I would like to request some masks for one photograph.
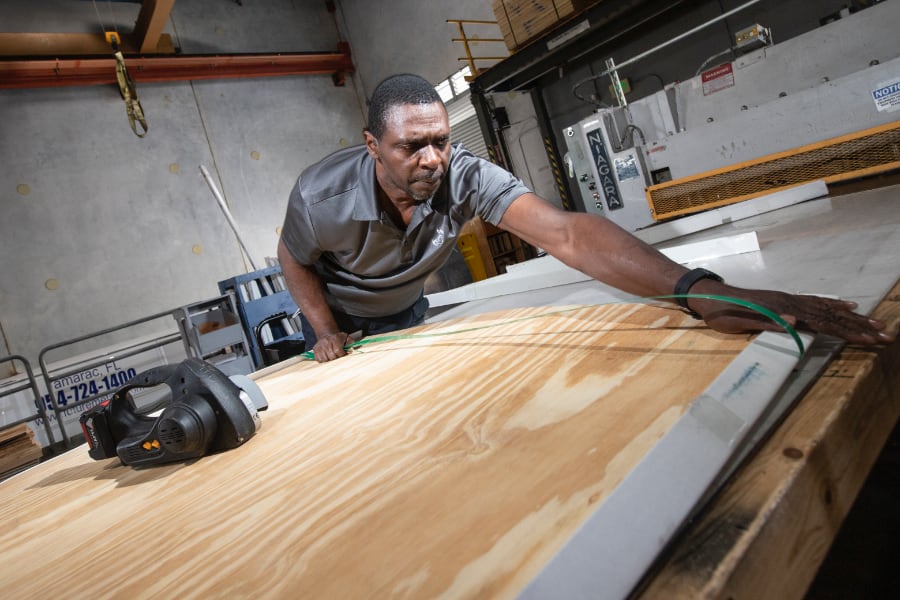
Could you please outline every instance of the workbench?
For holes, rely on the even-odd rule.
[[[515,513],[529,510],[550,484],[576,485],[577,465],[591,462],[596,443],[580,438],[577,420],[546,439],[531,437],[536,423],[565,421],[550,403],[549,414],[533,410],[467,407],[467,396],[442,397],[438,385],[420,422],[395,421],[391,401],[378,390],[359,389],[349,373],[339,382],[348,395],[340,404],[304,404],[316,389],[295,389],[292,379],[315,367],[293,359],[255,374],[265,393],[279,399],[263,417],[263,431],[239,449],[193,461],[141,470],[91,461],[82,446],[0,484],[0,572],[21,594],[122,597],[147,597],[161,593],[186,597],[301,597],[303,581],[357,597],[373,595],[423,596],[424,582],[439,574],[455,584],[443,594],[449,597],[507,596],[523,587],[513,572],[487,588],[470,587],[485,574],[508,568],[501,558],[539,529],[559,536],[560,523],[545,515],[520,524]],[[821,362],[814,381],[786,386],[792,407],[712,498],[685,526],[646,575],[638,594],[648,598],[745,597],[801,597],[900,412],[897,390],[898,343],[882,351],[853,350],[819,337],[807,354]],[[878,312],[896,330],[900,317],[900,216],[895,187],[815,200],[695,234],[698,239],[756,231],[762,250],[693,263],[717,271],[737,285],[833,294],[858,301],[862,312]],[[694,376],[716,357],[739,352],[747,337],[703,333],[706,351],[681,334],[701,325],[672,310],[656,313],[619,306],[595,306],[623,296],[598,282],[582,282],[469,302],[433,317],[431,328],[451,319],[478,322],[499,310],[513,316],[556,318],[549,306],[585,306],[590,315],[609,314],[642,336],[644,330],[684,349],[664,356],[666,360],[683,360],[669,385],[688,386],[688,397],[699,392]],[[535,371],[502,385],[528,388],[528,381],[554,378],[553,359],[567,347],[620,348],[628,360],[640,362],[645,350],[608,343],[605,330],[579,330],[577,311],[565,317],[558,344],[534,344],[535,363],[529,363],[512,336],[533,339],[540,320],[517,322],[509,338],[492,341],[492,360],[512,359]],[[544,473],[540,482],[493,485],[532,451],[532,440],[546,442],[545,450],[582,444],[584,450],[570,469]],[[490,548],[500,532],[505,543],[472,564],[473,573],[442,572],[459,557],[428,537],[418,546],[410,546],[410,531],[442,520],[451,508],[468,521],[465,528],[450,522],[438,533],[460,553],[476,544]],[[495,519],[478,524],[480,506],[465,499],[486,497],[509,503],[510,537]],[[398,551],[416,557],[423,566],[411,576],[389,570]],[[465,378],[472,398],[494,378],[489,370],[475,369]],[[452,480],[453,503],[433,485],[416,494],[416,485],[427,478]],[[504,438],[506,457],[494,470],[477,470]],[[399,365],[426,349],[411,345],[387,360]],[[439,378],[390,369],[406,385]],[[457,361],[469,350],[458,343],[428,342],[445,348]],[[586,385],[568,381],[582,392],[595,384],[587,370],[571,366]],[[537,572],[552,560],[545,550],[528,557]],[[341,561],[366,577],[347,580]],[[577,361],[614,358],[590,351]],[[591,510],[602,490],[583,498]],[[371,434],[392,443],[372,446]],[[370,444],[370,453],[352,453],[361,444]],[[331,422],[336,428],[319,431],[316,424]],[[437,454],[421,454],[423,442]],[[342,370],[352,357],[333,363]],[[502,494],[516,490],[513,503]],[[661,423],[650,413],[639,418]],[[374,528],[389,535],[375,539]],[[341,435],[341,423],[354,424]],[[635,377],[638,387],[651,383]]]
[[[645,598],[803,598],[885,443],[900,418],[900,342],[886,348],[871,350],[843,347],[807,392],[800,394],[794,408],[668,551],[643,592]],[[895,333],[900,325],[900,188],[892,186],[815,201],[738,225],[742,228],[758,228],[762,249],[760,257],[766,271],[746,272],[747,258],[724,259],[720,270],[734,273],[744,285],[767,285],[759,278],[772,276],[771,286],[801,290],[835,294],[859,302],[859,311],[883,319]]]
[[[900,345],[896,344],[882,351],[845,349],[828,364],[824,373],[752,457],[675,542],[649,580],[642,598],[803,598],[900,415]],[[900,283],[892,289],[874,313],[896,327],[900,321]]]
[[[792,410],[771,431],[700,513],[689,522],[648,573],[637,595],[643,598],[802,598],[900,415],[900,342],[879,350],[849,348],[819,338],[811,353],[820,352],[821,374],[814,382],[798,383]],[[691,267],[704,267],[724,275],[728,282],[740,286],[839,296],[859,303],[858,313],[878,315],[896,333],[900,323],[900,186],[895,185],[826,198],[820,198],[693,234],[658,246],[665,247],[756,232],[761,251],[687,263]],[[617,301],[628,296],[593,280],[469,302],[441,313],[438,318],[449,318],[508,307]]]

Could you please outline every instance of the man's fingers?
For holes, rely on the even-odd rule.
[[[337,348],[331,345],[329,345],[314,350],[314,355],[317,361],[321,363],[327,362],[345,355],[347,353],[341,348]]]
[[[881,321],[851,311],[858,305],[852,302],[818,298],[807,302],[797,308],[795,313],[799,315],[798,322],[801,327],[830,335],[838,336],[852,343],[865,344],[871,344],[884,343],[890,340],[889,336],[881,334],[885,326]]]
[[[856,303],[840,300],[799,296],[792,299],[776,311],[792,327],[840,337],[853,344],[871,345],[891,343],[896,335],[883,332],[885,325],[881,321],[852,312],[851,307],[855,307]],[[707,322],[713,329],[726,333],[735,333],[755,331],[783,331],[783,326],[759,314],[732,308],[726,308],[708,314]]]
[[[349,337],[346,333],[330,334],[318,339],[313,349],[313,355],[316,361],[322,363],[327,362],[346,355],[345,344],[349,341]]]

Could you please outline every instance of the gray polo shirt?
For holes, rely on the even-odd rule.
[[[475,156],[459,145],[453,145],[448,169],[440,188],[431,199],[417,206],[406,231],[399,229],[381,209],[377,201],[374,162],[363,145],[340,150],[305,170],[292,190],[281,235],[287,249],[300,264],[314,266],[326,285],[326,299],[330,306],[346,313],[362,317],[379,317],[393,314],[412,306],[422,294],[426,278],[442,266],[452,252],[462,225],[477,215],[496,226],[513,200],[530,191],[522,182],[500,167]]]

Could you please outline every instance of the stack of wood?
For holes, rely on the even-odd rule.
[[[582,10],[598,0],[493,0],[493,10],[506,45],[510,51],[514,52],[526,45],[561,21]]]
[[[42,450],[40,445],[34,438],[34,431],[24,424],[0,430],[0,481],[24,468],[38,463],[42,456]]]

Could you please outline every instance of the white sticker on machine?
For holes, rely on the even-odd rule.
[[[615,159],[614,162],[617,177],[621,181],[638,177],[639,175],[638,166],[634,155],[630,155],[625,157]]]
[[[889,82],[880,82],[872,92],[872,96],[878,112],[891,112],[900,109],[900,80],[896,80]]]
[[[705,96],[735,86],[735,78],[732,65],[730,62],[714,68],[702,73],[701,77],[703,94]]]

